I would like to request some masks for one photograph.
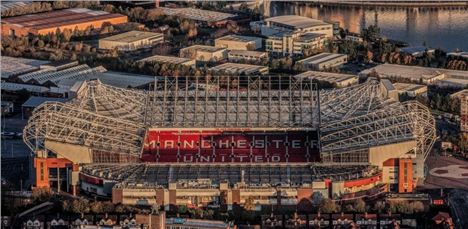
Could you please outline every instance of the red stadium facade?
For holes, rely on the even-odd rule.
[[[318,131],[290,131],[250,129],[189,129],[165,129],[151,129],[147,131],[142,154],[142,160],[146,162],[175,163],[302,163],[319,161],[319,152]]]

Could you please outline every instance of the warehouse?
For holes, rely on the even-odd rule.
[[[172,56],[154,55],[140,60],[137,62],[152,62],[161,63],[182,65],[189,66],[195,66],[195,60],[187,58],[183,58]]]
[[[358,77],[354,75],[337,73],[333,73],[316,71],[308,71],[303,73],[302,73],[295,76],[297,78],[311,78],[320,81],[329,83],[334,85],[339,88],[349,86],[357,83],[358,81]]]
[[[262,38],[256,37],[245,36],[235,35],[228,35],[223,37],[215,39],[215,47],[224,48],[228,49],[229,50],[256,50],[262,48]]]
[[[346,63],[348,58],[346,54],[321,53],[299,61],[297,63],[302,65],[305,69],[312,70],[322,70],[327,69],[334,68]]]
[[[256,75],[261,74],[261,75],[269,73],[268,72],[268,67],[264,66],[246,64],[230,63],[226,63],[211,68],[208,70],[217,72],[218,71],[222,71],[235,74]]]
[[[426,85],[413,84],[409,83],[395,83],[393,84],[395,88],[399,93],[401,95],[405,95],[411,97],[415,97],[419,95],[426,95],[428,89]]]
[[[194,59],[200,61],[212,61],[217,62],[215,61],[223,60],[227,58],[227,49],[223,48],[218,48],[213,46],[201,45],[194,45],[184,48],[180,49],[179,54],[180,58],[187,58]]]
[[[242,60],[249,61],[255,61],[255,62],[264,60],[268,58],[268,53],[264,52],[257,51],[239,50],[232,50],[228,53],[228,57],[229,61],[244,61]]]
[[[222,25],[226,23],[228,19],[235,17],[236,15],[232,14],[214,11],[197,9],[195,8],[173,8],[161,7],[158,9],[162,10],[163,14],[171,16],[177,16],[181,18],[188,19],[203,23],[207,25]]]
[[[1,73],[1,78],[4,79],[8,79],[8,78],[35,71],[39,70],[41,65],[43,65],[49,63],[49,61],[45,61],[33,59],[18,58],[14,57],[2,56]]]
[[[397,80],[405,80],[418,83],[429,84],[435,83],[438,81],[444,80],[444,82],[439,82],[440,86],[455,87],[461,87],[468,84],[468,72],[464,71],[436,68],[423,67],[415,66],[411,66],[391,64],[382,64],[375,67],[361,71],[359,74],[360,77],[366,77],[370,74],[376,74],[382,78],[387,78]]]
[[[99,49],[112,49],[116,48],[122,51],[127,51],[136,50],[142,48],[150,47],[156,44],[164,42],[164,35],[161,33],[157,33],[141,31],[130,31],[128,32],[109,37],[105,38],[99,40]]]
[[[72,9],[67,9],[35,14],[26,15],[2,19],[2,35],[17,36],[24,36],[32,34],[35,35],[46,35],[50,33],[54,33],[58,30],[63,31],[67,29],[72,31],[76,30],[84,30],[91,26],[94,28],[101,28],[104,23],[119,24],[128,22],[127,16],[119,14],[114,14],[103,11],[97,11],[81,8],[74,8]]]

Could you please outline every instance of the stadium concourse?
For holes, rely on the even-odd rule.
[[[387,82],[370,79],[364,83],[341,89],[319,90],[313,80],[290,77],[273,77],[228,76],[205,78],[196,77],[178,78],[156,77],[151,89],[147,91],[117,88],[103,84],[98,80],[88,80],[73,86],[76,97],[67,103],[51,102],[36,108],[24,130],[24,141],[35,153],[36,187],[55,188],[75,194],[79,191],[110,198],[116,203],[159,205],[167,207],[174,205],[224,205],[229,208],[236,203],[241,205],[250,197],[259,205],[295,205],[311,198],[314,193],[334,199],[373,198],[388,191],[411,192],[416,185],[424,180],[424,162],[436,138],[434,120],[428,109],[416,101],[400,102],[390,98]]]

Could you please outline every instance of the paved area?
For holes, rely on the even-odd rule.
[[[453,220],[455,224],[455,228],[458,229],[464,229],[468,228],[468,190],[463,190],[455,189],[457,190],[453,190],[449,193],[448,202],[451,208]]]
[[[453,157],[439,156],[429,156],[426,161],[428,169],[427,177],[424,184],[421,188],[427,189],[448,188],[453,188],[464,189],[468,190],[468,161],[461,160]]]

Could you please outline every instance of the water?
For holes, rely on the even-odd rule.
[[[336,21],[340,23],[340,26],[352,32],[360,32],[362,28],[372,25],[376,25],[380,27],[382,34],[387,38],[404,41],[412,45],[423,45],[424,42],[428,47],[441,48],[447,51],[453,51],[457,49],[468,51],[468,8],[456,7],[450,9],[418,8],[385,8],[347,7],[325,6],[321,7],[310,4],[300,4],[275,2],[271,2],[270,7],[270,16],[274,16],[294,14],[327,21]]]

